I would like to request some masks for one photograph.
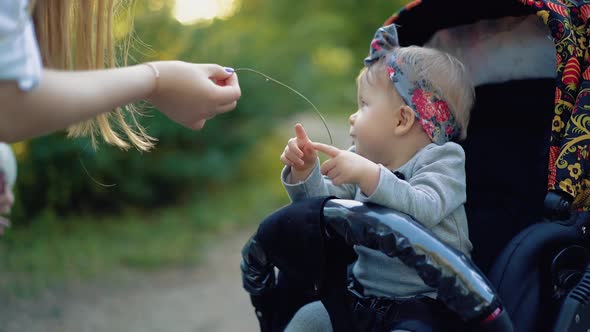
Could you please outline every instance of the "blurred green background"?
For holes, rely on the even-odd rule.
[[[289,202],[278,179],[281,166],[279,156],[292,132],[275,128],[289,128],[295,123],[286,123],[293,115],[313,111],[307,103],[287,89],[249,72],[238,72],[243,94],[236,110],[212,119],[200,133],[184,129],[151,109],[142,120],[151,135],[159,139],[156,150],[148,153],[120,151],[103,144],[95,152],[87,139],[71,140],[60,133],[14,144],[20,166],[16,190],[17,202],[12,214],[13,227],[0,240],[0,295],[33,295],[41,289],[72,280],[81,280],[126,268],[152,269],[196,263],[204,246],[222,228],[256,223],[275,209]],[[344,117],[353,112],[356,106],[355,80],[375,30],[390,15],[399,9],[405,1],[317,0],[288,1],[284,0],[141,0],[132,5],[133,18],[127,16],[128,10],[120,10],[115,31],[119,37],[129,33],[126,23],[133,19],[136,38],[133,44],[131,63],[174,59],[258,70],[295,88],[312,101],[326,117]]]

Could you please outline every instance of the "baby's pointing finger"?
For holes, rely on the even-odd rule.
[[[313,147],[311,143],[309,143],[305,145],[302,150],[306,155],[316,155],[316,151]]]
[[[335,157],[339,154],[340,150],[340,149],[337,148],[330,145],[328,145],[321,143],[313,142],[312,144],[315,149],[319,151],[324,153],[332,158]]]

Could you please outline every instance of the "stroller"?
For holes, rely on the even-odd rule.
[[[298,308],[311,301],[321,300],[328,312],[334,331],[355,331],[349,309],[344,303],[347,267],[355,258],[352,245],[362,245],[401,259],[406,265],[415,269],[425,283],[437,290],[437,299],[448,311],[449,324],[444,331],[590,331],[590,197],[590,24],[590,0],[501,0],[478,2],[463,0],[415,0],[388,19],[384,25],[397,23],[400,44],[434,46],[454,55],[467,64],[476,87],[476,100],[466,140],[461,143],[466,153],[467,193],[466,209],[474,251],[471,259],[444,244],[409,216],[375,205],[329,197],[322,197],[294,203],[277,211],[264,220],[243,249],[241,266],[244,289],[249,292],[262,331],[278,331],[284,328]]]

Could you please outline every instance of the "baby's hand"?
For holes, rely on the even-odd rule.
[[[317,154],[312,145],[313,143],[308,137],[302,125],[296,123],[295,128],[296,137],[290,138],[285,148],[285,149],[280,158],[283,163],[287,166],[291,166],[296,171],[304,172],[309,171],[314,167],[317,160]]]
[[[312,143],[314,149],[324,153],[331,158],[322,164],[321,169],[321,173],[329,177],[334,185],[351,184],[358,184],[365,195],[370,196],[375,190],[379,181],[379,174],[380,170],[377,164],[355,153],[337,148],[332,146],[320,143]]]

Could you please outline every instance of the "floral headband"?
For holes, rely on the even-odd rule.
[[[369,56],[364,59],[365,66],[368,67],[380,59],[386,57],[386,68],[389,77],[397,91],[401,96],[405,103],[412,108],[420,123],[430,138],[432,142],[440,145],[450,141],[456,140],[461,135],[461,129],[451,112],[447,103],[439,95],[433,87],[431,83],[423,79],[412,79],[413,73],[403,72],[400,67],[402,60],[395,56],[394,49],[400,47],[396,27],[392,24],[378,29],[371,43]]]

